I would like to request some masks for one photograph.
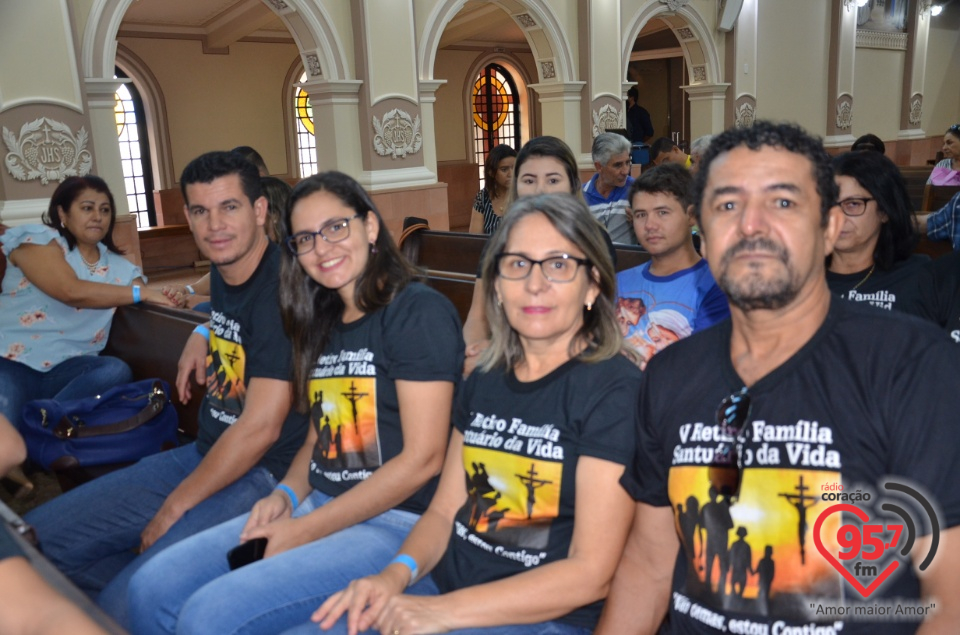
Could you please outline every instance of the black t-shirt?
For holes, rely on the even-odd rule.
[[[934,310],[929,305],[928,285],[930,284],[928,265],[930,258],[921,254],[913,254],[908,259],[898,262],[889,270],[882,270],[877,266],[871,273],[869,269],[851,274],[839,274],[828,271],[826,275],[829,288],[835,295],[853,302],[863,302],[882,309],[899,311],[934,321]]]
[[[589,456],[627,465],[633,452],[640,371],[621,355],[590,365],[573,359],[540,380],[525,383],[518,381],[512,371],[473,372],[464,385],[455,410],[454,424],[464,435],[463,463],[469,496],[456,516],[447,550],[432,575],[442,593],[497,580],[567,557],[574,527],[576,472],[579,456]],[[590,629],[596,624],[603,602],[598,602],[569,613],[559,620]]]
[[[279,248],[270,242],[257,268],[248,280],[237,286],[227,285],[214,265],[210,272],[212,310],[211,314],[209,350],[207,361],[207,392],[199,414],[198,450],[204,455],[227,428],[238,420],[243,410],[248,385],[251,379],[256,377],[289,381],[291,374],[291,345],[283,330],[278,299],[279,265]],[[306,436],[307,418],[291,409],[284,422],[280,436],[258,463],[277,478],[282,478]]]
[[[0,561],[10,558],[17,557],[22,557],[26,558],[26,554],[10,533],[11,529],[4,523],[4,526],[0,527]]]
[[[885,500],[916,508],[917,532],[925,535],[926,513],[911,499],[898,498],[880,487],[882,478],[919,485],[941,509],[941,528],[960,524],[960,492],[948,475],[960,473],[960,429],[956,424],[960,392],[942,387],[960,385],[960,357],[938,329],[912,317],[878,311],[834,299],[823,326],[795,355],[749,388],[752,409],[741,434],[743,473],[740,496],[736,503],[710,485],[711,468],[719,446],[732,439],[717,426],[718,404],[744,386],[730,362],[730,321],[673,344],[650,361],[641,389],[641,425],[637,459],[622,482],[635,499],[672,508],[681,545],[675,567],[670,616],[673,633],[776,632],[775,623],[801,627],[817,621],[824,630],[795,632],[884,634],[914,632],[918,620],[872,622],[814,612],[820,608],[918,600],[919,584],[912,567],[904,566],[866,599],[841,577],[815,545],[817,518],[837,502],[822,499],[842,483],[844,493],[872,492],[870,508]],[[829,552],[837,555],[841,513],[831,512],[818,533]],[[904,524],[897,515],[871,510],[871,522]],[[719,578],[724,570],[730,576],[721,596]],[[853,514],[843,513],[844,523],[852,522]],[[864,577],[864,585],[877,577]]]
[[[310,421],[319,434],[310,467],[310,483],[315,489],[336,497],[368,477],[382,464],[398,455],[404,446],[396,384],[396,380],[458,382],[462,374],[464,348],[459,317],[450,301],[434,290],[420,283],[410,283],[385,307],[348,324],[339,324],[333,331],[328,345],[319,359],[309,381]],[[421,514],[428,505],[436,486],[436,478],[397,507]]]
[[[933,283],[933,303],[937,323],[947,330],[954,342],[960,343],[960,252],[953,251],[932,261],[930,267]]]

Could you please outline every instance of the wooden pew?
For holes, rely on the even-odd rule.
[[[408,229],[402,234],[400,242],[402,251],[413,263],[426,270],[426,282],[449,298],[458,310],[461,320],[465,320],[472,300],[473,288],[481,256],[488,239],[487,235],[430,230],[418,219],[406,219],[404,225]],[[639,246],[615,245],[617,258],[616,272],[638,266],[649,259],[649,254]]]
[[[901,166],[900,171],[906,185],[912,208],[916,211],[924,209],[923,204],[924,193],[927,181],[932,171],[932,166]]]
[[[927,184],[924,189],[922,203],[919,209],[924,213],[932,213],[938,211],[948,203],[960,190],[960,186],[938,186]]]

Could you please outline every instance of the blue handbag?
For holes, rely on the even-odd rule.
[[[170,386],[161,379],[149,379],[115,387],[98,396],[64,402],[51,399],[29,401],[23,406],[21,432],[27,445],[28,457],[46,469],[55,470],[78,466],[91,466],[133,462],[143,457],[178,445],[176,412],[169,400]]]

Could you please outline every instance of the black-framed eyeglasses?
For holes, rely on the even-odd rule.
[[[588,266],[592,264],[590,260],[565,254],[541,260],[535,260],[521,254],[509,253],[503,253],[498,256],[497,269],[499,276],[508,280],[522,280],[529,277],[535,265],[539,265],[544,276],[547,280],[557,283],[568,283],[575,279],[579,266]]]
[[[315,240],[318,235],[328,243],[338,243],[350,237],[350,221],[362,217],[359,213],[349,218],[335,219],[326,223],[315,232],[303,231],[296,233],[286,239],[286,245],[292,254],[299,255],[311,252],[315,246]]]
[[[742,451],[745,440],[744,429],[749,418],[751,407],[751,399],[746,387],[743,389],[724,398],[717,408],[716,417],[721,433],[725,439],[718,445],[713,460],[708,469],[708,479],[713,490],[729,499],[732,504],[739,496],[742,479]]]
[[[862,197],[848,197],[848,198],[838,201],[837,205],[839,205],[843,213],[848,216],[855,217],[863,215],[866,209],[867,203],[875,200],[874,198]]]

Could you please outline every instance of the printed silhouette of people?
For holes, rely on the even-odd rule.
[[[473,474],[468,481],[468,496],[471,501],[471,513],[469,521],[469,527],[475,528],[480,519],[483,517],[483,513],[492,506],[492,502],[486,500],[486,495],[496,493],[495,488],[490,484],[489,477],[484,463],[471,462]]]
[[[504,508],[490,510],[487,515],[488,527],[487,531],[491,533],[497,531],[497,525],[501,519],[505,516],[506,512],[510,511],[510,507],[502,507]],[[500,497],[499,492],[496,498]]]
[[[535,464],[531,462],[531,468],[526,474],[515,474],[527,490],[527,518],[532,519],[532,513],[536,500],[536,490],[544,485],[553,483],[553,481],[535,478],[538,474],[535,468]]]
[[[765,615],[769,615],[769,601],[772,582],[775,576],[775,563],[772,557],[773,549],[772,545],[766,545],[764,552],[764,557],[757,563],[756,572],[758,576],[758,588],[757,609],[760,614]]]
[[[321,429],[320,428],[319,439],[322,458],[329,459],[329,453],[332,441],[332,433],[328,416],[325,422]]]
[[[730,547],[730,592],[738,597],[742,597],[746,586],[748,573],[752,575],[756,574],[752,566],[752,551],[750,545],[744,540],[748,533],[746,527],[740,526],[736,531],[738,538]]]
[[[695,548],[695,537],[699,524],[700,509],[698,499],[692,495],[686,499],[686,511],[681,503],[677,505],[678,517],[678,524],[680,528],[683,541],[687,554],[688,560],[691,570],[695,570],[695,563],[702,553],[697,552]],[[701,552],[702,552],[702,540],[701,542]]]
[[[336,460],[338,465],[342,464],[343,446],[341,430],[342,428],[342,424],[339,424],[334,439],[334,445],[336,452]]]
[[[733,523],[729,509],[731,504],[728,498],[718,498],[718,491],[712,485],[709,489],[710,501],[702,507],[700,518],[700,540],[703,545],[703,531],[706,530],[706,546],[705,581],[708,589],[712,589],[712,580],[711,576],[714,559],[719,561],[719,579],[717,593],[723,595],[729,565],[728,536],[729,532],[733,527]]]

